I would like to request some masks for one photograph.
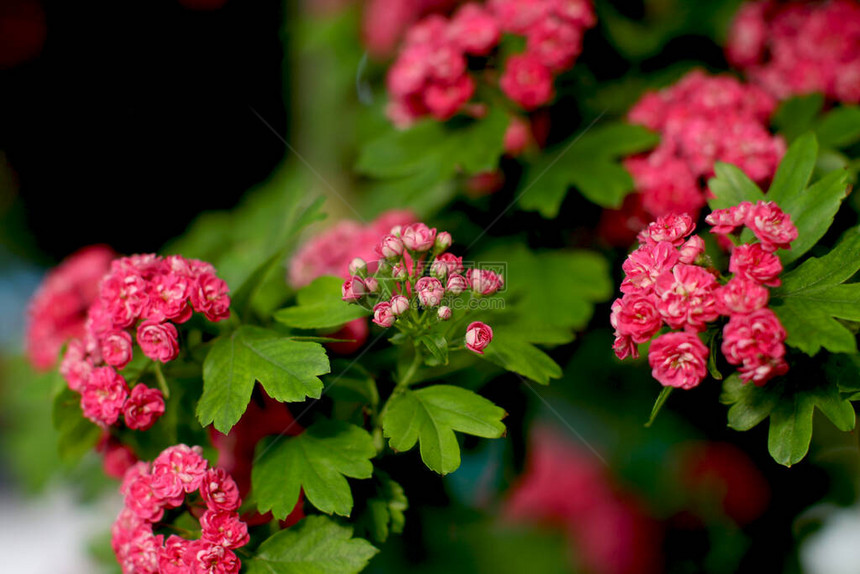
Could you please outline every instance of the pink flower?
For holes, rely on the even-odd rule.
[[[764,285],[775,287],[781,284],[779,276],[783,269],[779,257],[774,253],[768,251],[759,243],[739,245],[732,252],[729,264],[729,271],[740,277],[748,279]]]
[[[200,522],[202,531],[201,538],[207,541],[229,549],[235,549],[246,545],[250,540],[246,523],[240,520],[239,514],[234,511],[227,511],[207,510],[200,518]]]
[[[124,368],[132,359],[133,345],[131,335],[125,331],[112,331],[102,339],[100,352],[104,361],[109,365],[119,369]]]
[[[491,327],[481,322],[473,322],[466,328],[465,343],[466,348],[478,354],[483,354],[483,350],[489,345],[493,337],[493,332]]]
[[[495,293],[504,286],[504,282],[502,276],[491,270],[485,269],[473,269],[467,270],[466,277],[470,285],[472,290],[477,294],[484,296],[488,296]]]
[[[457,10],[448,26],[448,38],[466,53],[479,56],[486,56],[493,50],[500,40],[500,30],[496,20],[483,6],[472,3],[464,5]]]
[[[638,346],[633,341],[631,336],[622,334],[616,332],[613,345],[613,349],[618,359],[623,360],[629,356],[635,359],[639,357]]]
[[[470,288],[469,283],[466,278],[459,274],[451,274],[448,278],[446,286],[446,291],[453,295],[458,295]]]
[[[526,110],[531,111],[549,102],[553,95],[553,79],[551,71],[534,55],[527,53],[511,56],[507,61],[505,70],[500,79],[500,86],[505,95]]]
[[[175,326],[169,322],[161,323],[149,320],[142,323],[138,326],[136,338],[144,354],[151,359],[165,363],[176,359],[179,353],[178,336],[178,332]]]
[[[441,121],[447,120],[454,116],[472,96],[475,90],[475,84],[470,75],[464,73],[456,79],[444,82],[434,82],[428,85],[424,91],[424,104],[433,117]]]
[[[100,367],[93,370],[82,389],[81,407],[85,416],[97,424],[106,425],[113,425],[117,420],[128,395],[128,387],[124,378],[111,367]]]
[[[162,504],[163,500],[153,489],[153,476],[148,473],[141,473],[136,465],[128,471],[124,480],[122,491],[125,496],[125,506],[141,519],[150,522],[158,521],[162,518],[164,511]]]
[[[140,316],[148,303],[146,283],[141,276],[132,271],[123,274],[113,270],[102,282],[100,286],[100,297],[111,320],[113,326],[117,328],[125,328],[131,326]]]
[[[708,322],[712,321],[718,317],[714,292],[718,285],[716,278],[702,267],[680,263],[670,271],[666,271],[658,277],[654,287],[657,300],[656,306],[662,317],[671,328],[689,327],[697,331],[703,330]]]
[[[103,469],[106,475],[116,479],[122,479],[126,473],[138,460],[134,453],[128,446],[121,443],[115,439],[109,438],[106,440],[102,440],[97,448],[104,452],[103,465]]]
[[[394,295],[390,300],[390,312],[395,316],[399,316],[406,312],[410,307],[409,299],[404,296],[400,295]]]
[[[787,362],[781,357],[772,357],[761,355],[757,355],[747,360],[745,360],[738,370],[741,379],[745,382],[752,382],[757,385],[761,386],[774,377],[786,374],[789,369]]]
[[[232,477],[225,470],[218,468],[214,468],[207,471],[200,485],[200,494],[209,509],[219,511],[235,511],[241,506],[241,501],[238,488]]]
[[[626,294],[620,299],[616,299],[612,306],[612,313],[610,319],[611,324],[616,331],[616,336],[629,336],[633,343],[643,343],[651,339],[662,327],[662,318],[656,307],[654,297],[637,294]]]
[[[552,18],[546,18],[537,23],[529,29],[527,40],[527,53],[532,54],[537,57],[538,61],[553,72],[561,72],[571,67],[576,57],[580,54],[582,47],[582,36],[577,27],[568,22]]]
[[[741,6],[736,15],[729,32],[726,47],[727,58],[732,65],[736,67],[752,66],[758,63],[765,49],[767,34],[767,26],[764,19],[766,10],[772,7],[769,2],[747,2]]]
[[[433,277],[422,277],[416,282],[415,287],[421,305],[426,308],[435,307],[439,305],[445,293],[445,289],[440,281]]]
[[[449,320],[452,315],[452,311],[450,307],[446,306],[440,306],[437,312],[437,315],[440,320],[445,321]]]
[[[373,308],[374,315],[373,320],[374,323],[384,328],[388,328],[392,326],[396,320],[396,316],[392,311],[390,302],[384,301],[376,304]]]
[[[790,244],[798,235],[798,231],[791,221],[790,216],[782,211],[774,202],[767,202],[759,201],[747,214],[745,222],[761,242],[763,249],[770,252],[780,249],[790,249]]]
[[[431,275],[440,279],[444,279],[451,274],[459,273],[463,270],[462,258],[449,253],[443,253],[434,260],[431,266]]]
[[[490,0],[488,4],[491,10],[495,15],[503,31],[519,34],[525,34],[534,25],[546,17],[551,7],[549,3],[544,0]]]
[[[644,245],[631,253],[622,265],[625,276],[619,289],[624,293],[642,292],[646,294],[652,291],[657,278],[665,272],[672,269],[679,260],[679,253],[670,243],[662,242],[653,245]]]
[[[209,321],[217,322],[229,318],[230,314],[230,305],[229,288],[225,281],[219,278],[214,273],[206,272],[198,275],[196,279],[196,284],[192,284],[190,292],[191,304],[196,311],[203,313]]]
[[[84,344],[81,340],[75,339],[69,343],[65,354],[59,368],[60,373],[66,381],[70,389],[77,392],[81,392],[94,368],[92,361],[88,357]]]
[[[160,390],[147,387],[143,384],[137,384],[132,389],[130,394],[123,407],[123,415],[127,426],[132,429],[141,430],[147,430],[163,415],[165,408],[164,398]]]
[[[376,249],[377,253],[382,257],[386,259],[398,259],[402,256],[405,247],[402,240],[398,237],[391,234],[387,234],[382,239]]]
[[[732,315],[723,330],[723,336],[722,351],[728,362],[735,365],[743,363],[757,363],[763,358],[782,358],[785,353],[784,342],[786,335],[785,331],[778,318],[770,309],[762,308],[751,313]]]
[[[506,154],[512,157],[516,157],[522,154],[533,140],[529,123],[516,116],[511,118],[504,136],[504,149]]]
[[[429,76],[430,70],[429,62],[432,49],[429,45],[416,45],[404,49],[388,72],[386,80],[387,88],[392,95],[401,98],[419,92],[424,86]]]
[[[202,539],[193,541],[189,545],[188,553],[192,556],[191,561],[193,567],[194,574],[238,574],[241,566],[241,562],[231,550],[226,549],[222,546],[213,544]]]
[[[447,84],[456,83],[466,76],[467,63],[463,54],[459,51],[455,45],[448,43],[437,42],[434,47],[428,54],[428,63],[429,73],[431,81],[430,86],[437,84]]]
[[[560,18],[564,19],[573,24],[583,28],[592,28],[596,23],[596,16],[590,0],[550,0],[554,13]]]
[[[752,206],[749,202],[742,202],[738,205],[725,209],[718,209],[706,216],[705,221],[712,226],[711,233],[719,234],[723,235],[732,233],[739,227],[743,225]]]
[[[646,228],[640,235],[640,242],[650,244],[654,244],[664,241],[669,243],[676,247],[680,247],[685,242],[685,238],[691,234],[695,228],[695,224],[690,216],[686,213],[680,214],[674,213],[659,217]]]
[[[731,316],[738,314],[747,314],[767,306],[769,293],[767,289],[756,282],[741,276],[733,278],[725,285],[714,290],[717,311],[722,315]]]
[[[362,299],[369,291],[364,281],[359,276],[354,276],[346,281],[342,286],[342,300],[349,302],[356,302]]]
[[[170,535],[166,541],[164,547],[160,550],[158,561],[160,574],[186,574],[193,572],[191,563],[189,561],[192,557],[189,551],[190,541],[175,535]]]
[[[438,232],[435,239],[433,248],[435,253],[439,253],[445,251],[452,245],[453,241],[451,234],[448,231]]]
[[[690,389],[698,386],[707,374],[707,367],[708,349],[695,334],[684,332],[672,332],[660,336],[651,343],[648,356],[649,363],[652,368],[652,376],[663,385],[677,388]]]
[[[679,263],[692,264],[705,252],[705,244],[703,239],[699,235],[694,235],[682,245],[679,251]]]
[[[406,226],[401,233],[401,238],[406,248],[415,252],[424,252],[430,250],[434,244],[436,236],[436,228],[431,229],[422,223],[417,223]]]
[[[153,489],[163,500],[170,500],[172,505],[177,499],[181,505],[184,495],[200,488],[207,471],[207,462],[201,455],[202,451],[200,447],[190,447],[180,444],[166,448],[152,463]]]

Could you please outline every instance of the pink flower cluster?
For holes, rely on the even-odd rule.
[[[459,3],[459,0],[368,0],[365,4],[362,20],[362,33],[364,44],[373,56],[382,57],[390,55],[396,48],[407,28],[422,16],[433,13],[446,12]]]
[[[730,63],[746,72],[751,81],[761,86],[777,98],[784,99],[793,95],[821,92],[830,100],[851,103],[860,103],[860,4],[852,0],[831,0],[824,2],[785,2],[761,1],[746,3],[738,12],[730,30],[726,51]]]
[[[755,205],[744,203],[730,209],[713,211],[706,219],[714,233],[723,235],[735,232],[741,225],[751,228],[759,242],[739,245],[732,252],[728,270],[734,275],[722,285],[717,270],[705,267],[704,241],[693,234],[695,225],[689,215],[671,215],[659,218],[639,235],[640,246],[629,255],[623,266],[625,277],[621,285],[622,296],[613,303],[610,321],[615,331],[614,351],[620,359],[638,356],[638,345],[654,338],[665,326],[676,331],[664,333],[651,342],[648,359],[655,379],[665,386],[689,389],[698,385],[707,375],[708,347],[699,339],[699,334],[720,317],[729,317],[723,329],[723,353],[730,364],[738,366],[742,380],[763,384],[771,378],[786,372],[784,340],[785,332],[775,314],[767,308],[769,294],[766,286],[777,286],[782,266],[774,250],[788,247],[798,234],[789,217],[772,202],[760,202]]]
[[[237,486],[231,477],[222,469],[210,468],[201,455],[202,449],[181,444],[166,449],[151,463],[139,462],[126,472],[120,491],[124,496],[125,505],[113,526],[111,544],[124,574],[237,574],[242,563],[233,551],[249,543],[248,527],[240,518],[238,511],[241,502]],[[174,509],[186,505],[186,495],[199,492],[200,501],[188,506],[189,511],[200,519],[201,535],[198,540],[190,540],[174,535],[155,534],[154,529],[164,517],[165,509]]]
[[[433,313],[436,321],[449,321],[453,315],[452,307],[444,303],[456,300],[467,291],[472,296],[484,297],[495,294],[505,285],[501,275],[489,269],[465,268],[461,258],[447,251],[453,242],[449,232],[440,232],[422,223],[414,223],[406,226],[396,225],[380,237],[375,248],[377,261],[372,271],[363,259],[357,258],[350,265],[351,276],[342,285],[342,299],[350,303],[373,304],[373,322],[383,328],[389,328],[395,325],[413,334],[426,326],[424,322],[427,313]],[[483,323],[474,321],[466,328],[465,347],[481,355],[493,337],[492,329]]]
[[[219,278],[210,264],[173,255],[164,258],[151,254],[115,259],[99,284],[98,295],[88,309],[83,336],[70,342],[60,367],[61,372],[71,389],[81,394],[81,405],[85,416],[97,424],[107,426],[115,424],[121,414],[129,428],[147,430],[164,413],[164,401],[160,391],[139,383],[130,390],[125,379],[118,371],[127,366],[133,356],[133,335],[143,354],[153,360],[165,363],[176,358],[179,352],[177,325],[191,318],[193,311],[199,312],[212,322],[228,318],[230,302],[227,284]]]
[[[735,164],[757,183],[767,182],[773,176],[785,150],[785,140],[768,132],[768,120],[776,105],[774,98],[756,86],[743,84],[730,76],[709,76],[700,71],[693,71],[673,86],[657,92],[649,92],[629,111],[629,122],[645,126],[660,133],[662,142],[650,152],[627,159],[624,164],[633,177],[639,196],[631,196],[630,201],[638,202],[651,219],[673,213],[689,213],[695,217],[706,202],[706,180],[713,175],[715,161]]]
[[[450,19],[435,14],[418,22],[408,30],[397,59],[388,72],[387,84],[391,99],[387,115],[398,125],[406,126],[418,118],[429,115],[439,120],[447,120],[463,109],[475,92],[477,72],[487,66],[487,57],[494,53],[503,34],[513,34],[526,37],[526,52],[509,57],[498,82],[503,93],[526,111],[533,110],[549,102],[554,94],[553,82],[555,75],[570,68],[581,51],[583,32],[597,22],[590,0],[489,0],[486,5],[471,3],[461,6]]]
[[[99,281],[108,272],[111,260],[116,256],[110,248],[105,246],[90,246],[77,251],[65,259],[59,266],[48,273],[31,300],[27,312],[27,325],[25,339],[27,355],[34,368],[46,371],[55,365],[62,346],[70,339],[82,337],[88,309],[97,296]]]

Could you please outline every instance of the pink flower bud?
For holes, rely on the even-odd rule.
[[[129,333],[125,331],[113,331],[105,336],[101,341],[101,351],[102,357],[107,364],[120,369],[124,368],[132,359],[132,350],[133,346],[132,339]]]
[[[395,264],[392,269],[392,278],[397,281],[405,281],[408,277],[408,272],[404,265],[400,264]]]
[[[405,296],[399,295],[394,295],[390,300],[390,308],[392,313],[396,316],[398,316],[404,313],[408,310],[410,306],[409,301]]]
[[[368,293],[368,292],[365,282],[357,276],[353,276],[352,278],[345,281],[342,287],[342,300],[349,302],[357,302]]]
[[[705,250],[705,244],[703,239],[699,235],[694,235],[683,244],[680,249],[680,253],[679,262],[686,264],[693,264],[699,256],[703,254]]]
[[[403,242],[397,235],[389,234],[384,236],[376,248],[376,252],[382,257],[386,259],[396,259],[401,257],[405,247]]]
[[[449,320],[452,315],[452,311],[450,307],[446,306],[440,306],[437,312],[437,315],[440,320],[445,321]]]
[[[500,275],[490,270],[482,269],[470,269],[467,273],[467,278],[473,291],[478,294],[484,296],[488,296],[497,292],[504,284],[503,279]]]
[[[373,320],[374,323],[384,328],[390,327],[394,324],[396,317],[391,308],[391,303],[384,301],[376,304],[373,308],[374,315]]]
[[[462,262],[462,258],[449,253],[443,253],[435,259],[431,267],[431,274],[443,280],[446,276],[462,272],[463,267]]]
[[[440,304],[445,292],[444,287],[438,279],[431,277],[423,277],[416,282],[415,287],[421,305],[426,308],[435,307]]]
[[[522,154],[532,141],[531,129],[528,123],[519,117],[512,117],[504,136],[504,149],[506,154],[512,157],[516,157]]]
[[[487,347],[492,340],[493,334],[492,328],[481,322],[472,322],[467,328],[465,338],[465,345],[467,349],[479,354],[483,354],[483,350]]]
[[[403,226],[401,225],[396,225],[391,228],[390,233],[390,234],[395,236],[399,238],[401,237]]]
[[[436,228],[431,229],[422,223],[415,223],[404,228],[402,232],[402,239],[406,248],[412,251],[419,252],[424,252],[430,250],[434,244],[436,236]]]
[[[367,265],[364,259],[356,257],[349,263],[348,270],[351,276],[365,273],[367,270]]]
[[[437,253],[440,253],[446,250],[452,245],[453,241],[451,234],[446,231],[444,231],[437,234],[434,245],[434,248]]]
[[[136,337],[141,349],[146,356],[152,359],[165,363],[174,360],[179,354],[178,333],[176,328],[171,322],[160,323],[153,321],[145,321],[138,326]]]
[[[469,283],[466,278],[459,274],[453,274],[449,276],[447,283],[446,290],[453,295],[458,295],[469,289]]]
[[[376,293],[378,290],[378,281],[373,277],[369,277],[363,280],[368,293]]]

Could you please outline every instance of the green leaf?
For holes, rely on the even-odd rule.
[[[845,398],[852,400],[860,400],[860,356],[856,355],[835,354],[829,356],[824,366],[825,377],[829,380],[834,381]]]
[[[67,387],[63,387],[54,397],[52,416],[53,425],[58,432],[58,450],[61,460],[65,463],[70,465],[77,462],[95,446],[102,434],[102,429],[83,416],[81,408],[81,396]]]
[[[370,315],[371,311],[360,306],[344,302],[341,298],[341,287],[344,280],[336,277],[323,276],[318,278],[298,292],[296,306],[279,310],[274,313],[274,319],[287,326],[302,329],[333,329],[353,320]]]
[[[643,127],[619,122],[588,128],[554,150],[543,154],[538,161],[527,167],[517,194],[519,207],[524,210],[537,211],[545,218],[551,219],[557,216],[568,189],[574,187],[591,202],[604,207],[620,207],[625,196],[633,190],[634,186],[632,178],[619,162],[620,158],[648,150],[658,143],[660,137]]]
[[[400,451],[410,450],[418,441],[422,459],[431,470],[444,475],[456,470],[460,464],[460,451],[455,431],[485,438],[499,438],[505,433],[505,427],[501,422],[505,415],[504,410],[471,391],[448,385],[436,385],[415,391],[404,390],[395,394],[390,398],[383,419],[383,432],[393,450]]]
[[[383,471],[376,470],[373,477],[374,485],[374,493],[366,500],[366,506],[356,522],[360,533],[364,530],[373,541],[381,543],[385,542],[390,534],[401,534],[405,525],[405,512],[408,508],[408,502],[403,488]]]
[[[517,335],[515,331],[500,328],[495,330],[493,339],[480,356],[491,362],[500,366],[505,369],[519,374],[542,385],[548,385],[551,379],[562,378],[562,369],[551,357],[523,338]]]
[[[860,141],[860,107],[849,105],[843,105],[833,109],[819,120],[815,127],[815,132],[822,147],[830,147],[843,148],[854,144]]]
[[[849,190],[849,173],[845,170],[837,170],[829,173],[805,190],[802,187],[780,198],[769,191],[768,199],[776,202],[791,218],[798,231],[797,240],[793,241],[790,250],[780,250],[779,255],[784,265],[794,262],[811,249],[825,234],[832,224],[834,218]]]
[[[249,402],[255,381],[259,381],[270,396],[281,402],[302,402],[308,397],[319,399],[324,385],[318,376],[328,373],[330,369],[328,359],[322,346],[316,342],[296,341],[269,330],[252,326],[241,326],[235,331],[216,340],[203,364],[204,391],[197,407],[197,416],[203,427],[213,423],[216,429],[226,434],[241,417]]]
[[[353,506],[353,497],[346,477],[361,479],[370,478],[374,469],[370,459],[377,454],[371,436],[361,428],[343,422],[326,421],[314,424],[298,437],[280,437],[262,443],[252,471],[252,487],[259,510],[264,513],[271,510],[275,517],[282,519],[292,511],[299,499],[301,489],[310,503],[322,512],[349,516]]]
[[[425,359],[426,364],[433,366],[448,365],[448,340],[443,336],[436,333],[428,333],[417,338],[417,342],[421,344],[431,355]]]
[[[729,426],[737,430],[748,430],[770,416],[768,447],[771,456],[779,463],[789,467],[804,458],[808,450],[812,435],[812,422],[814,407],[818,408],[839,429],[847,432],[855,427],[854,409],[849,401],[841,397],[836,383],[827,379],[811,380],[806,372],[792,372],[788,376],[774,380],[761,387],[742,383],[737,373],[728,377],[724,383],[721,402],[730,405],[728,416]]]
[[[860,227],[855,227],[846,232],[839,244],[826,256],[819,258],[810,258],[795,269],[784,275],[782,286],[774,291],[771,300],[771,306],[787,331],[786,343],[810,355],[814,355],[823,347],[835,353],[855,353],[857,349],[854,333],[836,319],[860,321],[860,284],[843,284],[860,269]]]
[[[340,525],[328,518],[320,516],[308,516],[294,526],[276,533],[262,543],[258,548],[255,557],[242,561],[248,566],[248,574],[356,574],[364,569],[369,561],[379,551],[365,539],[353,538],[353,531],[351,527]]]
[[[821,111],[824,103],[824,96],[818,93],[793,97],[781,103],[772,117],[772,123],[777,130],[781,134],[790,142],[811,129],[816,118]]]
[[[775,202],[780,206],[789,198],[803,193],[812,175],[818,152],[818,144],[814,134],[806,133],[793,142],[789,147],[781,161],[767,195],[767,199]]]
[[[664,387],[661,391],[653,406],[649,418],[644,427],[651,427],[656,419],[657,416],[661,410],[674,388],[675,387]]]
[[[729,208],[745,201],[753,203],[766,200],[764,194],[758,186],[741,170],[733,165],[720,162],[716,162],[714,169],[716,176],[708,181],[708,186],[713,196],[707,201],[712,210]]]
[[[356,165],[356,171],[383,181],[375,185],[370,196],[371,208],[375,211],[380,211],[390,204],[392,197],[396,197],[399,205],[407,205],[424,215],[439,208],[448,201],[454,190],[449,181],[459,174],[469,175],[495,169],[503,152],[503,139],[510,117],[501,109],[494,106],[484,119],[465,122],[454,121],[444,124],[434,120],[420,122],[408,129],[402,130],[391,127],[387,133],[362,147]]]

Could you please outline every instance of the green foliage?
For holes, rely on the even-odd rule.
[[[370,315],[371,311],[358,305],[351,305],[341,300],[341,287],[344,280],[336,277],[325,276],[318,278],[297,293],[297,305],[276,311],[273,318],[286,326],[302,329],[334,329],[352,320]]]
[[[860,227],[855,227],[846,232],[839,244],[825,256],[820,258],[812,257],[790,272],[783,275],[782,286],[775,290],[771,299],[771,306],[787,331],[786,343],[810,355],[814,355],[823,347],[834,353],[853,353],[857,351],[855,335],[849,328],[838,320],[860,321],[860,283],[846,283],[860,268]]]
[[[398,534],[402,533],[405,523],[405,512],[409,505],[402,486],[393,480],[383,471],[375,470],[372,480],[374,484],[374,493],[365,501],[365,507],[358,517],[357,524],[360,533],[364,530],[370,539],[379,543],[384,543],[391,533]]]
[[[212,423],[221,432],[226,433],[238,422],[247,407],[255,381],[259,381],[270,396],[282,402],[302,402],[306,397],[319,398],[324,384],[318,377],[329,372],[329,361],[322,346],[317,342],[297,341],[270,330],[252,326],[243,326],[216,340],[203,364],[203,393],[197,408],[197,415],[201,424],[206,426]]]
[[[819,93],[793,97],[781,102],[772,117],[771,122],[776,130],[790,142],[811,129],[822,109],[824,104],[824,96]]]
[[[327,421],[314,424],[298,437],[277,437],[261,444],[252,472],[252,483],[255,500],[261,512],[272,511],[277,518],[284,518],[292,511],[302,490],[310,503],[322,512],[349,516],[353,506],[353,499],[349,484],[345,477],[364,479],[370,478],[374,468],[370,460],[377,454],[371,436],[361,428],[341,422]]]
[[[102,429],[84,417],[81,410],[81,398],[79,394],[64,386],[55,396],[53,406],[52,416],[53,424],[59,435],[58,440],[58,446],[60,458],[64,463],[71,464],[76,463],[95,446],[102,434]]]
[[[841,431],[851,431],[855,425],[855,412],[850,402],[840,396],[839,390],[835,382],[807,377],[802,373],[792,372],[788,376],[774,380],[761,387],[743,383],[736,373],[724,380],[721,402],[730,406],[728,413],[728,425],[732,428],[742,431],[751,429],[766,418],[770,417],[768,448],[771,455],[778,463],[788,466],[795,464],[804,458],[808,450],[812,435],[812,424],[813,412],[816,407]]]
[[[766,200],[764,194],[758,186],[741,170],[734,165],[718,162],[714,166],[715,177],[709,180],[708,186],[713,195],[708,201],[709,206],[712,210],[729,208],[745,201],[753,203]]]
[[[620,207],[624,197],[634,189],[632,177],[619,162],[619,158],[648,150],[658,143],[660,137],[643,127],[618,122],[589,127],[552,151],[547,151],[534,163],[528,166],[517,193],[518,203],[521,209],[538,212],[548,220],[557,216],[568,189],[573,186],[588,200],[600,206],[616,208]]]
[[[248,574],[356,574],[364,569],[369,561],[379,551],[365,539],[353,538],[353,528],[341,525],[325,517],[317,516],[309,516],[291,528],[279,531],[262,543],[254,557],[244,561],[248,568]]]
[[[471,391],[448,385],[436,385],[415,391],[404,389],[395,393],[390,399],[383,417],[383,432],[393,450],[400,451],[410,450],[418,441],[422,459],[431,470],[444,475],[456,470],[460,464],[460,450],[454,431],[486,438],[499,438],[505,433],[505,427],[501,422],[505,415],[504,410]]]
[[[514,329],[496,328],[494,332],[493,340],[484,351],[482,357],[507,370],[517,373],[542,385],[548,385],[551,379],[559,379],[562,375],[561,367],[549,356],[528,341],[526,336],[521,335]]]
[[[398,205],[408,206],[422,216],[435,211],[452,198],[453,189],[449,182],[458,175],[469,175],[495,169],[503,150],[503,137],[509,121],[508,115],[499,107],[493,106],[485,118],[454,126],[427,119],[403,131],[388,125],[387,132],[362,147],[356,165],[356,171],[380,181],[374,183],[370,201],[370,211],[380,211],[395,198]]]
[[[814,127],[815,132],[822,147],[843,148],[854,144],[860,141],[860,108],[852,105],[843,105],[833,109],[818,120]]]

